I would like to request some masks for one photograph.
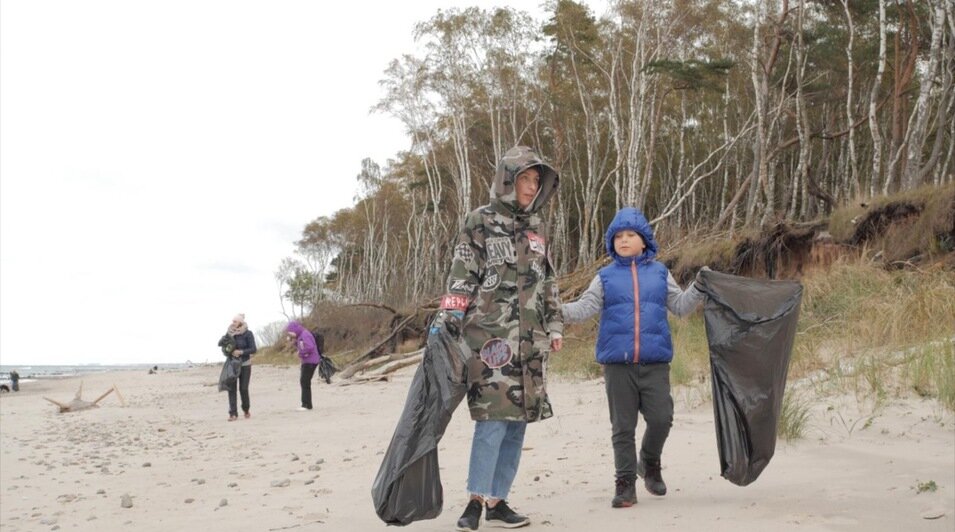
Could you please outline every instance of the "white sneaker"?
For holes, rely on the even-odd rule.
[[[300,407],[297,408],[297,411],[307,411],[308,409],[300,406]]]

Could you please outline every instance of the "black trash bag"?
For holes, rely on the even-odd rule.
[[[465,358],[463,352],[446,328],[429,336],[423,357],[411,384],[403,411],[372,487],[372,495],[377,515],[387,524],[403,526],[419,520],[432,519],[441,514],[443,502],[443,492],[439,470],[437,447],[455,409],[466,395],[467,388]]]
[[[318,369],[319,375],[327,384],[331,384],[331,379],[333,375],[339,371],[338,369],[330,358],[326,356],[322,356]]]
[[[795,281],[774,281],[750,279],[711,271],[703,271],[697,286],[708,296],[704,308],[706,332],[709,344],[715,420],[722,477],[737,485],[744,486],[756,480],[774,454],[778,423],[797,324],[802,292],[802,285]]]
[[[239,359],[231,357],[224,362],[220,376],[218,390],[221,391],[231,390],[235,388],[238,377],[241,371],[241,362]]]

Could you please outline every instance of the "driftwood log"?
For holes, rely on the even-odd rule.
[[[98,407],[98,403],[111,393],[115,392],[123,406],[127,406],[125,400],[115,384],[93,401],[86,401],[81,398],[83,384],[81,380],[79,388],[73,400],[67,403],[60,402],[46,397],[42,397],[59,408],[59,413],[73,412],[85,410]]]
[[[340,373],[340,378],[347,380],[363,369],[363,364],[375,355],[379,353],[381,348],[402,331],[412,322],[423,309],[419,309],[414,312],[405,318],[394,328],[390,334],[365,353],[353,361],[345,368]]]

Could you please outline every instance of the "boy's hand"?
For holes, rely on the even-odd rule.
[[[429,335],[435,335],[443,328],[447,329],[455,338],[460,335],[464,317],[464,312],[457,310],[440,310],[430,326]]]
[[[555,338],[551,340],[551,348],[552,352],[559,352],[562,348],[562,338]]]

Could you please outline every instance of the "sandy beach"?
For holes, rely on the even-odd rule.
[[[386,529],[374,513],[369,491],[404,401],[414,368],[401,371],[392,382],[345,386],[314,384],[316,410],[298,412],[298,368],[254,366],[251,385],[252,419],[227,422],[227,396],[216,391],[217,367],[201,367],[149,375],[144,372],[115,372],[83,376],[84,399],[92,400],[115,383],[126,398],[126,407],[112,394],[96,409],[61,415],[43,396],[69,402],[81,378],[27,382],[19,393],[0,395],[0,529],[5,531],[60,530],[328,530],[361,531]],[[740,488],[720,477],[711,403],[701,401],[699,389],[675,389],[676,419],[664,455],[664,475],[670,491],[664,498],[652,496],[639,486],[639,503],[630,509],[611,509],[613,468],[608,416],[602,380],[552,379],[550,393],[557,417],[529,426],[521,466],[510,501],[533,520],[532,529],[616,531],[665,528],[683,530],[955,530],[955,417],[929,399],[894,399],[875,412],[861,411],[852,396],[815,400],[806,438],[793,443],[780,442],[773,461],[754,484]],[[406,527],[418,531],[451,531],[465,501],[464,487],[472,426],[465,408],[459,409],[440,446],[445,507],[441,517]],[[937,490],[918,493],[917,486],[934,480]],[[129,495],[132,507],[122,507],[123,495]]]

